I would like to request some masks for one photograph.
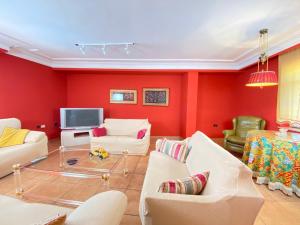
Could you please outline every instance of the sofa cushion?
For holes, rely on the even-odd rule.
[[[29,131],[29,132],[26,137],[24,141],[24,143],[35,143],[41,141],[44,137],[45,139],[46,134],[44,132],[36,131]]]
[[[147,168],[147,172],[144,180],[143,189],[144,190],[151,193],[157,193],[157,191],[159,187],[162,183],[163,182],[167,180],[174,180],[181,177],[186,177],[190,176],[190,175],[185,164],[178,161],[160,152],[155,151],[151,151],[150,155]]]
[[[188,142],[187,140],[181,141],[175,141],[171,140],[163,139],[160,144],[160,145],[157,146],[157,151],[161,152],[181,162],[185,162],[187,157],[189,153],[191,148],[188,146]]]
[[[260,130],[261,124],[262,119],[261,118],[251,117],[252,118],[245,116],[241,116],[237,118],[236,129],[236,135],[241,137],[246,138],[247,134],[249,130]]]
[[[112,136],[127,136],[136,137],[137,134],[139,130],[148,128],[149,124],[148,120],[146,119],[105,119],[104,123],[105,124],[101,125],[107,129],[107,135]]]
[[[206,187],[203,192],[203,195],[217,194],[234,193],[237,189],[238,183],[238,178],[241,170],[248,170],[244,164],[240,161],[234,157],[227,151],[220,146],[215,143],[205,135],[201,132],[197,132],[191,137],[190,144],[192,147],[191,151],[187,157],[186,164],[190,174],[196,174],[202,171],[210,171],[209,178]]]
[[[187,194],[196,195],[200,194],[205,187],[209,174],[209,172],[205,172],[194,175],[195,176],[190,176],[186,178],[179,179],[167,181],[162,183],[159,188],[158,192],[168,193]]]
[[[99,137],[108,135],[107,134],[107,132],[105,127],[100,127],[102,128],[93,128],[92,131],[94,137]]]
[[[0,119],[0,135],[1,135],[5,127],[9,127],[16,128],[20,129],[21,127],[21,123],[19,119],[13,118],[10,118],[6,119]]]
[[[229,136],[227,139],[228,141],[235,144],[244,145],[245,143],[246,138],[244,138],[237,136]]]
[[[67,214],[71,213],[71,209],[51,205],[35,203],[27,203],[18,199],[6,196],[0,195],[0,206],[1,210],[0,211],[1,225],[29,225],[38,224],[42,221],[45,221],[46,218],[54,217],[58,214]]]

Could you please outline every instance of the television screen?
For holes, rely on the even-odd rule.
[[[103,121],[103,109],[101,108],[63,108],[60,110],[61,118],[61,127],[62,129],[75,128],[85,128],[98,127]]]

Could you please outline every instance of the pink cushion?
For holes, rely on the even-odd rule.
[[[143,138],[145,135],[147,131],[147,129],[143,129],[139,131],[137,135],[137,139],[143,139]]]
[[[94,137],[99,137],[108,135],[107,134],[107,132],[105,127],[101,127],[103,128],[94,128],[92,131]]]
[[[209,171],[207,171],[200,173],[196,174],[196,175],[181,179],[172,180],[164,182],[161,184],[158,191],[160,192],[167,193],[187,194],[194,195],[199,195],[203,190],[204,189],[208,179],[209,173]]]

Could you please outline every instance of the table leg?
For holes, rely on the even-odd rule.
[[[123,171],[124,176],[127,176],[128,174],[128,169],[127,160],[128,154],[128,150],[124,150],[123,153],[123,160],[124,164]]]
[[[64,146],[60,146],[59,149],[59,154],[60,160],[59,158],[60,162],[60,167],[63,168],[64,168]]]
[[[109,190],[110,186],[110,174],[108,173],[104,173],[101,177],[104,182],[105,189]]]
[[[20,164],[14,164],[13,167],[14,181],[15,185],[15,189],[16,195],[22,195],[24,191],[22,187],[21,173],[21,169]]]

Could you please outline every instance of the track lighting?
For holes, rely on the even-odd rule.
[[[129,45],[127,43],[124,49],[126,54],[129,55],[130,51],[129,50]]]
[[[105,55],[106,55],[106,48],[105,50],[106,46],[107,45],[103,45],[101,49],[102,49],[102,54]]]
[[[107,50],[109,50],[109,47],[118,47],[122,48],[123,46],[124,51],[128,56],[130,53],[129,47],[133,46],[136,44],[132,42],[121,42],[119,43],[92,43],[94,44],[88,43],[84,44],[82,43],[76,43],[75,46],[79,47],[80,52],[84,55],[86,55],[88,49],[99,49],[100,46],[101,50],[101,53],[106,56]]]

